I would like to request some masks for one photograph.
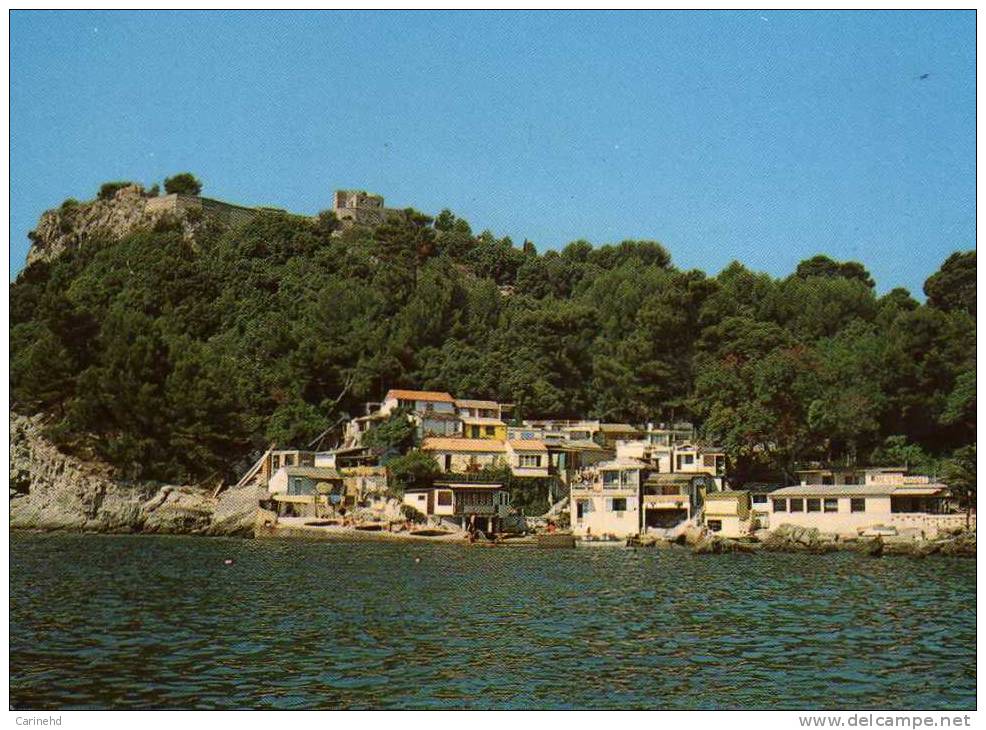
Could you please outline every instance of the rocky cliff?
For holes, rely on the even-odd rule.
[[[260,513],[259,504],[260,495],[256,488],[229,489],[214,498],[211,491],[199,487],[126,482],[114,479],[106,464],[81,460],[61,452],[43,434],[42,417],[26,417],[11,413],[10,419],[10,526],[16,528],[55,530],[60,529],[105,532],[141,532],[187,534],[252,536]]]
[[[64,252],[84,245],[86,241],[98,237],[119,238],[138,230],[152,228],[165,218],[170,218],[182,226],[186,236],[191,237],[201,217],[178,206],[154,205],[163,199],[148,197],[140,184],[130,184],[116,191],[111,197],[84,202],[68,200],[60,207],[43,213],[36,227],[29,235],[32,242],[26,261],[28,265],[38,261],[51,260]]]

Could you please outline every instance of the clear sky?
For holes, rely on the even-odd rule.
[[[204,180],[206,196],[247,204],[268,204],[310,214],[329,207],[334,187],[359,187],[382,193],[390,205],[435,213],[445,206],[469,220],[474,229],[534,241],[541,252],[582,237],[598,245],[630,238],[653,238],[667,245],[677,266],[716,273],[733,259],[778,276],[789,274],[800,260],[820,252],[866,264],[882,292],[903,285],[920,298],[922,283],[950,252],[975,246],[975,12],[383,13],[117,13],[13,11],[11,19],[11,276],[22,268],[30,231],[41,212],[68,197],[91,199],[102,181],[131,178],[148,184],[188,169]]]

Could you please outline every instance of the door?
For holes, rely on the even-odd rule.
[[[444,471],[450,472],[452,468],[452,455],[447,453],[444,457]]]

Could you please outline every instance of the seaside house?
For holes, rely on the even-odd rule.
[[[619,441],[626,441],[637,440],[643,435],[641,431],[634,426],[629,424],[613,423],[598,423],[598,430],[593,436],[597,442],[604,448],[611,449],[615,449]]]
[[[538,440],[529,439],[525,440],[511,440],[506,442],[506,452],[509,465],[513,474],[520,477],[547,477],[550,473],[549,451],[544,442]]]
[[[701,505],[704,494],[704,490],[699,481],[688,475],[649,472],[642,488],[642,532],[665,532],[691,519]]]
[[[513,404],[501,404],[495,401],[467,399],[455,399],[455,405],[458,413],[461,418],[485,418],[501,420],[513,409]]]
[[[690,443],[684,443],[675,446],[673,452],[673,473],[702,475],[708,477],[715,483],[717,490],[722,490],[726,467],[726,459],[724,450],[720,447]]]
[[[268,487],[270,481],[276,472],[283,467],[306,466],[315,466],[315,452],[295,449],[272,449],[265,452],[240,481],[238,487],[250,481],[263,487]]]
[[[582,474],[580,479],[573,481],[570,488],[570,513],[573,533],[580,536],[612,536],[621,538],[639,534],[641,530],[640,492],[643,481],[646,477],[647,465],[638,460],[629,458],[619,458],[600,463],[591,470]]]
[[[753,528],[750,495],[747,491],[726,490],[717,492],[709,492],[704,496],[705,510],[704,515],[705,523],[709,530],[729,538],[739,538],[749,536]]]
[[[441,471],[448,473],[467,473],[476,472],[485,467],[507,464],[507,449],[504,441],[491,439],[452,438],[446,437],[428,437],[422,442],[421,450],[434,456]]]
[[[549,444],[558,443],[574,440],[594,440],[599,433],[599,421],[593,421],[558,419],[530,419],[523,421],[522,427],[511,426],[508,430],[508,438],[528,438],[524,434],[535,434],[531,437],[540,439]]]
[[[463,481],[440,481],[430,487],[409,489],[404,494],[404,504],[411,506],[423,515],[440,520],[448,520],[465,529],[476,529],[488,533],[500,532],[503,520],[509,514],[510,494],[500,483]]]
[[[462,433],[464,437],[475,439],[488,439],[505,440],[507,437],[507,428],[505,423],[498,418],[491,417],[469,416],[459,416],[462,423]]]
[[[387,392],[378,412],[387,417],[399,409],[405,409],[415,424],[418,440],[431,436],[456,436],[462,433],[462,424],[457,412],[453,397],[445,392],[392,389]]]
[[[695,436],[695,430],[691,423],[679,422],[673,424],[655,423],[648,423],[642,435],[636,439],[623,441],[624,449],[632,448],[636,452],[634,456],[648,462],[654,470],[664,473],[675,473],[674,451],[678,446],[693,443]]]
[[[382,454],[377,450],[362,446],[349,446],[327,451],[320,451],[315,453],[314,466],[340,469],[360,466],[371,467],[378,465]]]
[[[770,529],[770,493],[781,487],[782,485],[769,483],[755,482],[748,482],[742,485],[742,489],[750,494],[751,523],[753,530]]]
[[[908,475],[905,469],[897,467],[859,468],[809,469],[798,472],[802,483],[770,492],[770,526],[772,530],[784,524],[816,528],[822,532],[852,537],[873,528],[914,531],[933,538],[941,530],[965,526],[965,515],[952,512],[949,492],[946,485],[933,482],[926,476]]]
[[[267,486],[269,498],[273,503],[278,515],[317,516],[321,507],[344,505],[345,493],[345,486],[343,478],[335,469],[310,466],[281,466],[270,478]]]
[[[567,423],[559,428],[560,432],[564,434],[564,438],[569,441],[595,441],[600,428],[600,421],[576,421]]]
[[[583,470],[614,457],[613,452],[604,449],[592,440],[567,440],[558,442],[545,442],[548,454],[549,474],[557,476],[566,486]]]

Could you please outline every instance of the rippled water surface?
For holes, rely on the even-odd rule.
[[[16,708],[602,708],[975,708],[975,560],[866,558],[848,554],[695,556],[683,550],[624,550],[600,548],[575,551],[396,544],[19,534],[10,537],[10,695]]]

